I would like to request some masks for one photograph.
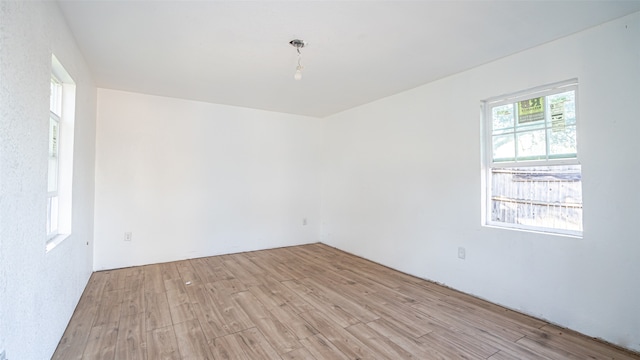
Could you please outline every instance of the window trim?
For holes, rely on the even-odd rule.
[[[58,206],[57,221],[57,232],[47,233],[45,245],[46,254],[69,237],[72,232],[73,171],[74,151],[75,116],[76,106],[76,86],[75,82],[53,53],[51,54],[51,79],[55,79],[61,85],[60,90],[58,114],[58,132],[57,149],[58,153],[57,170],[57,202]],[[47,183],[47,208],[49,202],[50,194]],[[54,113],[50,102],[50,123]],[[47,223],[51,220],[47,210]]]
[[[520,167],[558,166],[565,165],[581,165],[577,128],[580,117],[580,111],[578,91],[578,79],[572,79],[566,81],[545,85],[514,93],[493,97],[481,102],[481,135],[483,171],[482,182],[482,226],[494,228],[514,230],[560,236],[582,238],[583,230],[573,230],[543,227],[520,224],[515,224],[491,220],[492,206],[492,169]],[[545,160],[532,160],[518,161],[516,153],[515,161],[493,161],[493,121],[490,112],[493,107],[517,102],[537,97],[547,96],[570,90],[574,91],[576,108],[576,156],[571,158],[549,158],[548,141]],[[544,131],[548,129],[545,124]]]

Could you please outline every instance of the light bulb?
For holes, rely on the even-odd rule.
[[[302,66],[298,65],[296,69],[296,71],[294,75],[294,79],[297,80],[301,80],[302,78]]]

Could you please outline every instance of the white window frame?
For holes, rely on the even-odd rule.
[[[52,73],[51,78],[50,110],[49,123],[49,134],[48,138],[49,142],[48,153],[49,160],[48,171],[47,196],[47,240],[49,241],[54,238],[59,234],[59,193],[58,189],[60,184],[60,130],[62,114],[63,90],[62,82]],[[51,165],[52,158],[55,158],[55,167]],[[53,181],[53,190],[49,187]],[[52,138],[54,139],[52,144]]]
[[[72,193],[73,171],[75,116],[76,88],[74,81],[56,57],[52,54],[52,62],[51,79],[61,85],[60,101],[54,107],[53,100],[50,104],[50,128],[52,121],[58,121],[57,162],[56,191],[50,191],[47,180],[47,221],[46,252],[50,251],[70,235],[72,231]],[[57,216],[50,211],[49,205],[51,200],[57,196]],[[55,229],[55,231],[49,231],[50,227]]]
[[[543,86],[511,94],[491,98],[483,101],[481,106],[483,135],[482,143],[483,163],[483,206],[482,217],[484,226],[536,232],[577,237],[582,237],[582,231],[507,223],[491,220],[492,202],[492,169],[499,169],[565,165],[581,165],[579,156],[578,125],[580,120],[578,100],[578,83],[577,79],[570,80]],[[514,161],[493,161],[493,118],[492,109],[497,106],[514,103],[521,101],[538,97],[543,97],[573,90],[575,96],[576,138],[576,152],[575,157],[567,158],[549,158],[549,140],[546,141],[545,160],[518,160],[517,155],[518,143],[515,135],[515,146],[516,152]],[[547,137],[549,128],[548,123],[544,128]]]

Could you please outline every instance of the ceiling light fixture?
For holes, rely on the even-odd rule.
[[[295,47],[298,54],[298,60],[295,74],[294,75],[294,79],[297,80],[301,80],[302,78],[302,71],[304,67],[301,65],[301,61],[302,57],[300,49],[309,44],[304,41],[305,40],[295,39],[289,42],[291,45]]]

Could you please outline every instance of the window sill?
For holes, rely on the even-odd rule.
[[[46,253],[48,253],[51,251],[60,244],[71,235],[69,234],[60,234],[46,242]]]
[[[537,234],[579,239],[583,238],[582,231],[562,230],[557,229],[553,230],[550,229],[528,228],[520,226],[509,226],[502,223],[487,223],[482,226],[489,228],[497,229],[501,229],[524,232]]]

